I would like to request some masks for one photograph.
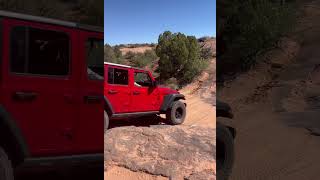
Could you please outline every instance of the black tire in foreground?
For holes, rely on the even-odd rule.
[[[0,180],[14,180],[13,168],[11,162],[8,157],[5,151],[0,147]]]
[[[180,101],[174,101],[170,109],[167,110],[166,115],[166,119],[168,123],[169,124],[174,125],[178,125],[183,123],[186,117],[186,107],[184,103]]]
[[[104,111],[104,132],[106,132],[109,126],[109,117],[106,111]]]
[[[233,164],[234,158],[234,139],[232,134],[229,129],[225,126],[221,124],[217,123],[217,140],[216,145],[217,153],[216,151],[217,157],[217,179],[222,180],[227,180],[232,171]]]

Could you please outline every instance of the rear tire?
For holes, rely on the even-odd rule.
[[[186,117],[186,107],[184,103],[180,101],[174,101],[171,108],[167,110],[166,115],[166,119],[168,123],[169,124],[174,125],[178,125],[183,123]]]
[[[104,111],[104,131],[105,133],[108,129],[109,125],[109,117],[106,111]]]
[[[230,174],[231,174],[234,160],[234,139],[229,129],[221,124],[217,124],[217,141],[216,145],[217,153],[216,151],[217,157],[217,179],[226,180],[228,179]]]
[[[0,179],[3,180],[14,180],[14,176],[12,164],[10,160],[9,159],[9,158],[4,150],[0,147]]]

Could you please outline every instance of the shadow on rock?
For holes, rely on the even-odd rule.
[[[153,125],[158,125],[165,124],[165,119],[160,117],[161,116],[155,115],[150,115],[152,116],[139,117],[135,118],[117,119],[111,120],[110,123],[109,127],[110,129],[118,127],[130,126],[143,127],[149,127]]]

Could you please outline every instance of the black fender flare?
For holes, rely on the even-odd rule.
[[[233,117],[232,110],[230,106],[228,104],[217,100],[216,103],[216,116],[219,117],[225,117],[230,118],[232,119]]]
[[[14,155],[15,160],[21,162],[25,160],[26,158],[30,157],[30,154],[28,146],[24,137],[23,136],[21,131],[16,122],[11,116],[9,112],[0,104],[0,131],[4,130],[2,131],[4,132],[0,132],[1,135],[5,135],[6,136],[4,141],[6,141],[10,144],[10,148],[14,148],[15,149],[10,149]]]
[[[170,94],[165,96],[164,96],[162,104],[160,108],[160,112],[163,113],[167,111],[169,109],[170,109],[174,101],[181,100],[179,99],[185,100],[185,96],[182,94]]]
[[[237,133],[236,129],[232,123],[230,122],[227,122],[227,120],[231,121],[229,120],[231,119],[223,119],[219,118],[221,119],[217,119],[217,126],[220,125],[218,126],[223,126],[227,128],[231,133],[234,139],[236,138]]]
[[[224,126],[230,131],[234,138],[236,137],[236,133],[237,133],[235,128],[233,127],[233,123],[230,121],[233,119],[234,115],[233,115],[231,107],[228,104],[217,100],[216,103],[216,117],[218,117],[217,122],[218,125]]]
[[[108,114],[110,117],[113,113],[114,115],[114,110],[111,103],[110,102],[107,98],[108,97],[104,96],[104,100],[105,106],[104,104],[104,109]]]

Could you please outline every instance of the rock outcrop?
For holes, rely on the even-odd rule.
[[[116,128],[108,130],[105,135],[105,169],[107,172],[109,168],[116,166],[125,168],[135,172],[143,172],[148,174],[171,178],[172,179],[195,179],[199,180],[204,179],[215,179],[216,170],[215,163],[215,149],[216,144],[215,139],[216,134],[214,128],[206,128],[195,126],[178,126],[157,125],[149,127],[135,127],[133,126]]]

